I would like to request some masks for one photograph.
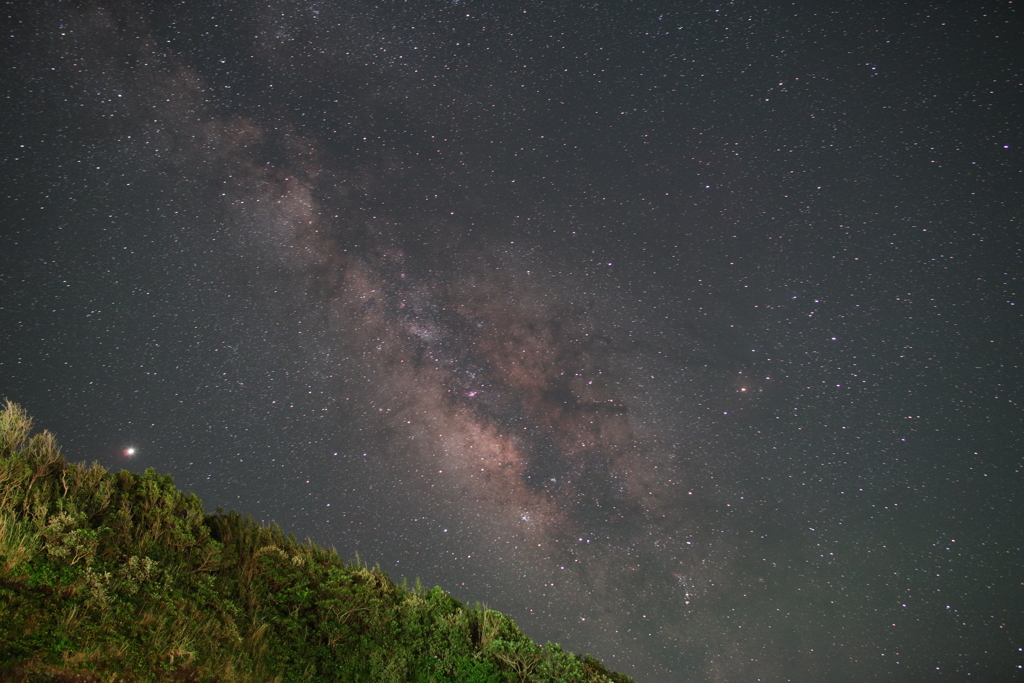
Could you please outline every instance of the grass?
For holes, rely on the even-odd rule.
[[[0,681],[308,681],[481,683],[630,683],[630,677],[607,670],[596,658],[568,653],[556,644],[538,645],[523,634],[509,617],[479,605],[467,607],[438,588],[397,586],[387,575],[360,562],[346,563],[336,554],[232,511],[206,515],[200,499],[177,490],[171,477],[149,470],[141,474],[66,463],[51,433],[32,434],[32,422],[20,407],[8,401],[0,412]]]

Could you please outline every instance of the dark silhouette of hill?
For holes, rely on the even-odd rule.
[[[31,421],[17,405],[7,402],[0,412],[0,681],[296,681],[484,683],[632,683],[630,677],[609,671],[595,658],[568,653],[555,644],[540,646],[524,636],[510,618],[481,606],[467,607],[437,588],[396,586],[381,570],[344,562],[337,554],[233,512],[206,515],[198,497],[178,491],[170,477],[148,470],[143,474],[66,463],[51,433],[31,434]]]

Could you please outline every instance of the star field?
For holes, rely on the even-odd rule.
[[[594,655],[642,683],[717,681],[1011,680],[1024,667],[1022,486],[1022,86],[1012,2],[773,6],[745,2],[495,3],[458,0],[393,3],[267,1],[234,3],[34,2],[5,9],[0,145],[0,391],[58,436],[69,459],[167,473],[209,506],[236,509],[340,552],[510,614],[530,637]]]

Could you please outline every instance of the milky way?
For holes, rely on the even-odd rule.
[[[127,158],[144,160],[156,153],[166,170],[195,187],[207,210],[219,216],[229,245],[261,273],[298,293],[299,308],[318,321],[306,350],[326,360],[324,371],[338,375],[350,398],[371,415],[382,449],[399,454],[406,472],[432,481],[410,485],[466,525],[464,545],[515,577],[522,595],[544,595],[542,613],[560,614],[589,636],[580,645],[598,650],[611,645],[596,632],[614,635],[632,622],[669,614],[712,590],[719,568],[708,561],[723,551],[686,514],[698,482],[676,460],[684,452],[668,435],[684,416],[659,414],[652,395],[666,392],[663,362],[638,324],[635,304],[606,273],[614,273],[614,262],[585,263],[598,276],[587,278],[577,263],[491,235],[473,236],[475,221],[418,213],[421,197],[450,190],[448,159],[415,160],[419,153],[354,152],[351,160],[331,150],[330,140],[302,133],[281,101],[269,124],[244,107],[226,114],[210,94],[212,87],[188,62],[188,55],[164,51],[145,25],[96,7],[60,16],[75,46],[61,57],[66,70],[87,64],[96,90],[117,95],[98,103],[84,96],[82,106],[101,119],[106,105],[134,112],[117,140]],[[637,542],[649,545],[667,558],[654,563],[638,560]],[[380,105],[366,95],[346,103],[360,116]],[[286,55],[267,53],[270,69],[290,61]],[[317,89],[327,67],[319,65],[307,87]],[[516,606],[518,601],[505,586],[494,596]],[[388,117],[415,116],[400,108]],[[704,550],[690,554],[699,537]],[[276,35],[264,26],[260,36]]]
[[[804,11],[735,3],[608,3],[270,2],[257,3],[21,3],[10,9],[3,116],[4,249],[0,251],[0,390],[57,433],[72,458],[167,472],[213,507],[229,506],[385,568],[510,613],[531,637],[597,656],[643,683],[685,680],[927,680],[935,671],[1007,678],[1019,663],[1019,412],[1019,130],[1019,73],[1002,9]]]

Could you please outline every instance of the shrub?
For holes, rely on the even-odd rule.
[[[0,413],[0,671],[9,671],[13,680],[364,681],[486,683],[627,683],[628,677],[609,672],[593,658],[578,658],[551,644],[541,647],[522,634],[511,619],[493,610],[466,607],[438,588],[399,588],[378,568],[346,563],[335,553],[295,539],[275,526],[264,526],[234,512],[205,515],[199,499],[175,489],[172,478],[147,469],[142,475],[66,463],[50,433],[32,435],[29,417],[9,401]]]

